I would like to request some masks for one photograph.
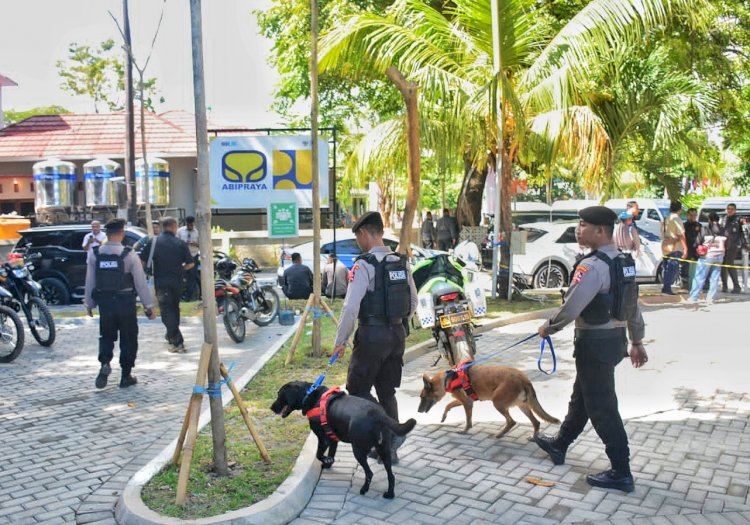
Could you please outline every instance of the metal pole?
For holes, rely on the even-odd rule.
[[[311,66],[310,70],[311,78],[311,126],[312,148],[313,222],[314,237],[313,242],[313,278],[314,308],[320,307],[321,282],[320,253],[320,236],[321,218],[319,178],[320,176],[318,162],[319,155],[318,138],[318,51],[317,47],[318,33],[318,9],[317,0],[310,0],[311,14]],[[312,352],[313,356],[320,356],[322,352],[321,347],[320,319],[314,316],[313,323]]]
[[[501,212],[501,189],[504,164],[504,149],[502,108],[502,86],[500,77],[502,69],[501,48],[501,39],[499,13],[499,0],[491,0],[491,10],[493,29],[493,59],[497,85],[496,89],[497,137],[497,150],[495,166],[496,178],[495,212],[494,229],[492,241],[493,250],[492,271],[492,287],[491,296],[494,300],[497,295],[497,290],[499,267],[500,246],[495,246],[499,239]],[[509,273],[510,285],[512,282],[512,268],[509,268]]]
[[[133,86],[133,63],[130,51],[132,49],[128,5],[128,0],[123,0],[123,29],[125,44],[127,50],[125,60],[126,116],[126,146],[124,162],[124,175],[126,187],[126,208],[128,221],[135,226],[137,219],[136,212],[137,208],[135,178],[135,154]]]

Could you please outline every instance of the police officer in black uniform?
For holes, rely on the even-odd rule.
[[[602,205],[583,209],[579,212],[580,220],[576,235],[580,244],[591,248],[591,253],[580,261],[575,270],[563,306],[538,330],[541,337],[556,333],[569,323],[575,321],[575,349],[576,377],[567,415],[557,435],[553,438],[538,433],[534,439],[538,446],[548,453],[556,465],[564,464],[567,449],[580,434],[589,419],[603,442],[612,468],[596,475],[587,475],[586,480],[592,486],[617,489],[627,492],[634,490],[634,481],[630,470],[628,439],[619,413],[614,380],[614,368],[627,354],[628,334],[631,342],[629,357],[634,367],[638,368],[649,360],[642,342],[645,333],[643,320],[637,301],[637,286],[635,282],[635,264],[631,257],[620,252],[613,242],[612,237],[616,214]]]
[[[366,212],[352,227],[357,243],[364,253],[355,262],[349,277],[350,282],[345,299],[335,343],[334,352],[340,356],[344,354],[345,346],[355,328],[355,321],[359,319],[359,326],[354,337],[353,351],[349,366],[346,387],[349,394],[372,400],[371,390],[374,385],[379,404],[391,418],[398,420],[398,408],[394,390],[400,386],[408,321],[416,310],[417,293],[405,255],[393,253],[383,242],[383,222],[379,212]],[[395,451],[402,440],[394,440],[393,459],[397,461]]]
[[[728,277],[731,278],[733,286],[732,294],[740,294],[741,292],[736,265],[736,260],[741,251],[744,246],[744,238],[739,218],[736,213],[736,206],[733,202],[726,206],[726,215],[722,217],[719,223],[726,237],[725,252],[721,271],[722,289],[723,294],[728,292]]]
[[[113,219],[105,225],[107,243],[93,248],[88,252],[84,303],[89,316],[93,316],[92,310],[98,305],[100,314],[99,360],[102,365],[94,385],[100,389],[105,387],[111,370],[110,362],[113,357],[114,342],[120,337],[120,363],[122,375],[119,387],[124,388],[137,384],[136,377],[130,374],[136,359],[138,347],[138,326],[136,314],[136,292],[141,299],[146,315],[149,319],[154,319],[153,304],[141,263],[134,251],[129,247],[123,246],[125,220]]]

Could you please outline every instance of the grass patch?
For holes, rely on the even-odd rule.
[[[185,519],[193,519],[211,516],[249,506],[268,497],[288,477],[309,433],[308,421],[296,412],[284,420],[274,414],[269,409],[280,386],[293,379],[312,381],[326,368],[328,357],[332,351],[335,332],[334,324],[323,317],[321,325],[321,333],[324,358],[311,358],[311,327],[308,326],[289,366],[283,366],[291,339],[263,368],[247,386],[241,394],[273,462],[270,466],[263,462],[235,404],[231,404],[225,410],[226,442],[231,471],[230,477],[217,477],[211,472],[212,460],[210,425],[201,432],[195,448],[188,487],[189,502],[183,507],[174,505],[178,471],[177,467],[167,466],[143,488],[142,497],[146,505],[160,514]],[[505,312],[516,313],[545,308],[559,304],[559,297],[556,301],[543,302],[521,298],[510,303],[503,300],[490,301],[488,305],[489,318],[498,317]],[[331,368],[325,381],[327,385],[344,385],[351,349],[345,356]],[[412,330],[407,340],[407,347],[432,338],[431,330]],[[305,301],[288,301],[288,307],[300,311],[305,307]],[[338,299],[332,307],[338,318],[343,302]]]

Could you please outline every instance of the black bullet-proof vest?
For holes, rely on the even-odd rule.
[[[636,276],[635,262],[630,254],[621,252],[613,259],[599,251],[595,251],[580,259],[574,269],[572,275],[574,275],[577,267],[584,259],[595,256],[607,264],[610,271],[610,287],[608,292],[598,293],[590,303],[581,311],[581,316],[588,325],[598,325],[605,324],[611,320],[627,321],[633,319],[637,310],[637,303],[639,291]]]
[[[375,255],[371,253],[360,255],[356,260],[364,260],[375,268],[374,290],[367,292],[361,303],[358,317],[361,320],[370,318],[387,319],[392,323],[396,323],[407,317],[410,311],[410,289],[408,281],[408,267],[406,257],[401,254],[392,253],[384,257],[382,261],[378,261]],[[386,260],[393,255],[399,256],[397,261]]]
[[[131,252],[131,247],[125,247],[120,255],[110,254],[103,254],[99,252],[99,246],[93,248],[96,259],[96,286],[95,290],[97,294],[114,294],[132,290],[134,287],[133,275],[124,271],[124,259]]]

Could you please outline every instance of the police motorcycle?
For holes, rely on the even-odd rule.
[[[54,343],[56,335],[55,322],[45,302],[42,298],[42,286],[31,277],[31,273],[35,268],[32,260],[25,261],[21,253],[10,253],[0,272],[0,283],[11,294],[0,298],[0,302],[18,313],[23,312],[27,320],[32,335],[40,345],[48,347]]]
[[[244,341],[246,333],[245,323],[248,319],[259,326],[268,326],[278,314],[280,301],[278,294],[273,286],[267,285],[261,286],[255,278],[255,273],[260,270],[253,259],[245,258],[236,274],[237,265],[230,257],[226,256],[217,261],[215,266],[217,277],[215,281],[214,294],[217,301],[218,312],[223,313],[223,321],[228,334],[232,340],[238,343]]]
[[[479,270],[473,263],[468,263],[445,254],[439,254],[416,264],[412,272],[418,295],[417,318],[422,328],[431,328],[439,354],[438,361],[442,356],[452,367],[464,361],[473,359],[476,353],[476,339],[472,319],[486,314],[486,299],[482,288],[475,277]]]

